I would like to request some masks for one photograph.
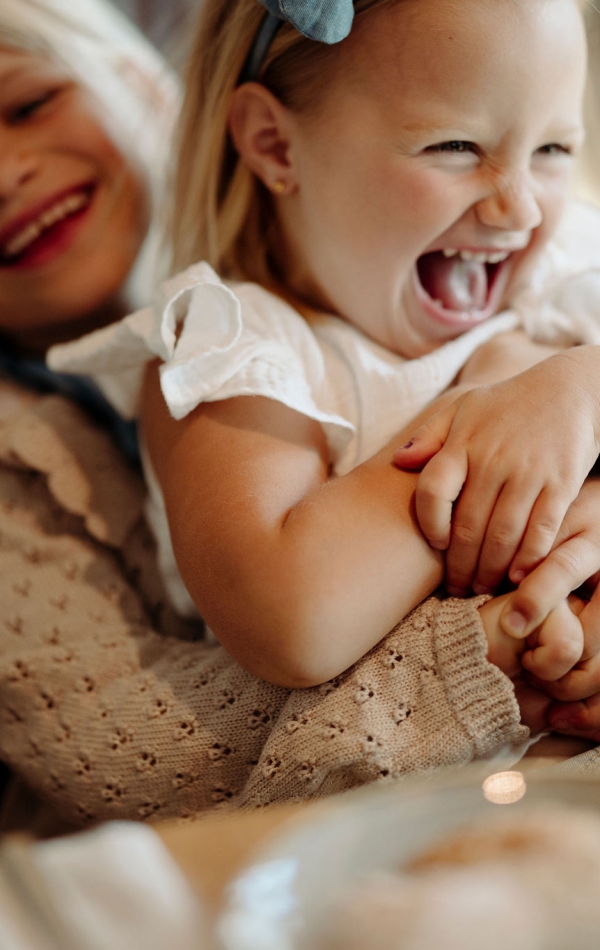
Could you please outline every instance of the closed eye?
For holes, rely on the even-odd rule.
[[[424,151],[431,153],[445,153],[458,154],[471,153],[478,154],[479,150],[476,144],[472,142],[459,140],[452,140],[444,142],[438,143],[434,145],[426,147]]]
[[[573,149],[569,146],[558,143],[548,143],[537,149],[537,153],[543,155],[573,155]]]
[[[46,91],[42,94],[28,99],[12,107],[9,111],[9,121],[13,124],[18,124],[26,121],[34,115],[53,99],[54,99],[60,90],[58,88],[54,88]]]

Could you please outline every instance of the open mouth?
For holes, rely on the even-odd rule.
[[[0,267],[9,267],[39,263],[52,256],[67,242],[74,226],[87,210],[91,203],[94,191],[94,185],[87,185],[59,196],[36,215],[11,232],[0,244]]]
[[[501,275],[508,276],[506,264],[511,252],[507,250],[475,251],[463,249],[447,248],[425,254],[418,259],[416,268],[418,296],[430,316],[447,326],[465,329],[486,319],[494,313],[499,304],[506,281]]]

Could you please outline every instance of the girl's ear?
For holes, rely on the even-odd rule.
[[[244,162],[269,190],[278,195],[293,194],[297,184],[295,171],[291,155],[289,114],[287,110],[271,92],[258,83],[245,83],[235,90],[229,115],[229,130],[236,149]]]

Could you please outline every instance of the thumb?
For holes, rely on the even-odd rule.
[[[458,407],[458,400],[449,406],[433,415],[415,431],[410,440],[403,446],[395,450],[393,457],[394,464],[400,468],[413,469],[421,468],[444,446],[453,423]]]

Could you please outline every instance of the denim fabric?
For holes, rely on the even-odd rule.
[[[329,44],[337,43],[345,38],[349,33],[352,25],[354,10],[352,0],[259,0],[272,15],[289,22],[301,33],[311,39]]]

